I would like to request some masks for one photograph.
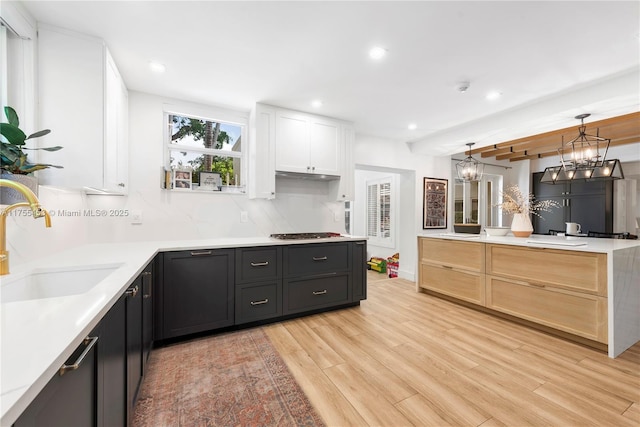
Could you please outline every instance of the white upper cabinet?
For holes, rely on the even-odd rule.
[[[251,175],[249,189],[249,197],[272,199],[276,197],[276,173],[287,173],[294,177],[296,173],[311,175],[322,175],[328,178],[328,184],[332,197],[339,201],[353,200],[353,180],[354,166],[352,160],[352,154],[354,139],[354,130],[351,123],[256,103],[256,107],[250,114],[251,141],[249,154]]]
[[[276,153],[276,170],[283,172],[307,173],[339,176],[341,172],[341,156],[343,144],[343,138],[341,128],[341,122],[334,120],[293,111],[278,109],[276,113],[276,125],[275,145]]]
[[[260,104],[256,104],[256,108],[251,112],[249,124],[250,130],[250,146],[248,159],[249,163],[249,181],[248,192],[249,198],[274,199],[276,194],[275,171],[275,108],[267,105]]]
[[[40,161],[48,163],[62,165],[64,169],[49,169],[39,172],[40,183],[69,188],[85,188],[88,193],[106,191],[110,193],[126,194],[128,190],[128,94],[120,74],[103,40],[59,28],[44,25],[39,28],[38,45],[39,105],[40,128],[52,129],[47,139],[47,145],[61,145],[64,149],[51,153],[43,152]]]

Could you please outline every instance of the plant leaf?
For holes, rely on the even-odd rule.
[[[51,131],[50,129],[46,129],[34,133],[28,136],[26,139],[30,139],[35,138],[49,134]]]
[[[0,134],[5,137],[10,144],[17,145],[24,145],[25,143],[26,136],[22,130],[15,126],[9,123],[0,123]]]
[[[2,158],[2,165],[3,169],[6,165],[11,165],[15,163],[19,159],[21,154],[20,149],[14,146],[7,144],[0,144],[0,155]]]
[[[59,168],[59,169],[63,168],[62,166],[47,164],[34,164],[26,163],[22,165],[18,169],[21,173],[26,174],[39,170],[45,169],[50,167]]]
[[[28,150],[43,150],[51,152],[56,151],[57,151],[63,148],[62,146],[55,146],[53,147],[34,148],[23,147],[23,149]]]
[[[9,124],[19,127],[19,121],[18,116],[16,112],[13,108],[9,106],[5,106],[4,109],[5,114],[8,120]]]

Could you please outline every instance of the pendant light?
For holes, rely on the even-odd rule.
[[[456,167],[458,179],[465,181],[477,181],[481,180],[483,174],[484,164],[474,159],[471,155],[471,147],[476,143],[468,143],[465,145],[469,146],[469,155],[465,159],[460,161],[461,162],[456,163]]]
[[[563,138],[562,144],[558,151],[561,165],[546,168],[540,182],[546,183],[569,182],[575,180],[618,179],[624,178],[619,159],[607,160],[606,157],[611,139],[599,136],[599,128],[594,135],[587,134],[584,119],[591,115],[587,113],[578,115],[576,119],[581,120],[578,136],[566,143]]]

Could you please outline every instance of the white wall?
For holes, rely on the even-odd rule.
[[[52,227],[45,230],[43,221],[15,215],[7,219],[7,240],[12,259],[10,264],[15,265],[44,256],[51,252],[87,243],[120,242],[131,241],[256,236],[267,236],[272,233],[322,231],[344,232],[344,203],[334,201],[330,196],[329,182],[318,181],[277,179],[276,198],[272,200],[250,200],[246,195],[217,193],[208,194],[168,191],[160,188],[160,171],[163,164],[163,104],[170,104],[188,106],[203,112],[218,111],[217,107],[187,104],[174,100],[137,92],[129,92],[129,196],[88,196],[82,193],[41,186],[39,197],[44,208],[52,213]],[[99,209],[122,209],[142,211],[143,224],[131,224],[131,216],[111,217],[89,217],[84,211]],[[240,222],[240,215],[243,211],[248,213],[248,223]],[[64,150],[60,150],[60,156],[64,157]]]
[[[417,235],[422,234],[442,232],[446,230],[422,230],[422,223],[423,177],[449,179],[450,193],[452,189],[451,182],[450,158],[420,155],[412,153],[407,145],[379,138],[363,135],[356,135],[354,151],[354,160],[357,169],[380,171],[398,174],[400,179],[400,196],[399,241],[397,251],[400,255],[399,277],[414,281],[416,277],[417,245]],[[453,200],[450,194],[449,201]],[[356,203],[360,200],[356,197]]]

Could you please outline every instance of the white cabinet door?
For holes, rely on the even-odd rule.
[[[276,156],[276,171],[332,175],[339,176],[341,167],[342,134],[340,122],[325,118],[287,110],[278,110],[276,117],[276,138],[275,142]]]
[[[105,125],[104,164],[104,188],[126,194],[128,189],[128,94],[115,63],[107,50],[106,55],[105,84]]]
[[[271,199],[275,198],[275,149],[274,145],[275,137],[275,122],[276,112],[275,108],[261,104],[257,104],[255,109],[251,112],[250,119],[249,182],[248,190],[249,198],[258,198]]]
[[[339,201],[350,201],[354,200],[354,194],[355,190],[354,179],[353,148],[355,141],[355,129],[351,126],[346,125],[341,127],[341,131],[343,136],[343,142],[339,152],[341,157],[340,162],[340,179],[332,182],[332,190],[336,200]]]
[[[311,172],[309,154],[309,119],[306,115],[290,111],[278,110],[276,114],[276,170],[280,171],[306,173]]]
[[[311,167],[311,173],[331,175],[340,175],[341,163],[342,142],[341,127],[337,122],[328,120],[321,118],[311,117],[308,122],[309,128],[309,164]]]
[[[39,106],[40,128],[50,128],[52,133],[41,141],[45,146],[60,145],[63,149],[53,153],[42,152],[41,162],[63,165],[64,169],[47,169],[37,173],[42,184],[78,189],[88,187],[123,194],[127,191],[127,126],[128,118],[126,89],[103,41],[93,37],[46,25],[39,27],[38,46]]]

